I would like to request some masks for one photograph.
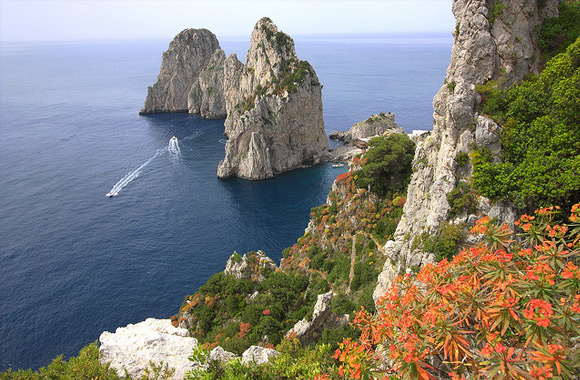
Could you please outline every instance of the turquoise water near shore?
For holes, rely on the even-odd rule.
[[[185,114],[138,115],[148,87],[155,81],[167,41],[110,41],[83,43],[1,45],[0,53],[0,301],[0,369],[38,367],[45,365],[58,354],[73,355],[83,346],[97,339],[101,332],[151,317],[167,318],[176,312],[184,296],[192,292],[212,274],[222,270],[230,253],[261,249],[279,261],[282,249],[293,244],[307,226],[310,208],[323,203],[334,178],[342,171],[327,164],[308,169],[292,171],[268,181],[218,180],[215,175],[218,162],[223,156],[223,120],[210,121]],[[432,128],[432,98],[443,83],[453,41],[450,36],[416,36],[296,37],[297,53],[313,65],[322,84],[326,131],[346,130],[354,123],[380,112],[395,112],[398,123],[407,130]],[[220,41],[226,53],[236,52],[244,58],[247,39]],[[180,155],[168,151],[168,141],[173,134],[179,138]],[[119,183],[119,195],[111,199],[104,195]]]

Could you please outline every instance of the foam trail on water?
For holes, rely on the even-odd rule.
[[[180,157],[181,155],[181,151],[179,145],[179,143],[177,137],[173,136],[169,141],[167,148],[168,152],[176,157]]]
[[[154,155],[136,169],[126,175],[114,185],[110,191],[106,195],[110,197],[117,196],[119,192],[131,182],[135,179],[139,177],[141,171],[163,151],[163,148],[157,150]]]

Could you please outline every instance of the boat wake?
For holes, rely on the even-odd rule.
[[[122,179],[118,181],[106,195],[106,196],[111,197],[117,196],[121,190],[134,180],[139,177],[142,170],[148,165],[158,156],[166,149],[162,148],[156,151],[154,155],[136,169],[132,171],[125,175]]]
[[[168,152],[173,155],[177,157],[181,157],[181,151],[179,145],[179,143],[177,137],[173,136],[169,141],[167,148]]]

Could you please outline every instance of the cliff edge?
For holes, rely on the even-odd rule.
[[[447,222],[452,224],[473,223],[479,215],[486,214],[512,224],[516,216],[515,210],[507,204],[493,204],[484,197],[478,197],[476,209],[451,217],[447,195],[461,183],[470,181],[471,170],[460,165],[459,155],[469,155],[473,146],[484,146],[493,151],[499,149],[500,126],[490,119],[477,113],[477,106],[482,100],[475,87],[493,79],[508,85],[521,80],[527,73],[538,73],[540,52],[536,41],[536,28],[545,18],[557,16],[559,0],[546,0],[541,7],[534,1],[526,2],[507,0],[497,3],[484,0],[458,0],[453,3],[452,9],[456,19],[455,40],[445,82],[433,100],[434,112],[434,124],[432,133],[418,143],[413,165],[414,171],[409,187],[403,217],[396,230],[394,239],[385,245],[385,250],[390,258],[385,264],[374,293],[375,299],[382,296],[394,277],[407,268],[417,267],[433,260],[434,254],[423,252],[418,240],[421,234],[436,235],[442,223]]]

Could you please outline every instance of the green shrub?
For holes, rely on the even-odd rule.
[[[462,167],[466,165],[469,161],[469,157],[468,153],[464,152],[461,152],[457,154],[455,160],[460,167]]]
[[[465,211],[469,214],[475,212],[477,205],[476,197],[473,193],[472,189],[470,185],[464,182],[460,182],[448,195],[447,193],[447,199],[450,206],[450,210],[449,215],[452,218],[460,214]]]
[[[431,252],[435,254],[437,262],[446,258],[450,259],[457,253],[459,245],[463,238],[463,226],[459,225],[451,224],[447,222],[442,222],[439,227],[437,234],[433,236],[427,235],[423,242],[423,248],[425,252]]]
[[[339,294],[332,300],[331,307],[332,311],[337,314],[352,314],[356,310],[355,303],[351,302],[347,296],[343,294]]]
[[[572,2],[562,1],[559,5],[559,17],[551,18],[545,20],[540,27],[538,43],[541,49],[544,62],[546,62],[558,54],[565,52],[566,48],[576,40],[580,35],[580,4],[578,1]]]
[[[503,125],[503,131],[501,137],[502,151],[501,162],[497,163],[489,153],[481,149],[473,154],[472,161],[474,167],[473,184],[481,194],[494,200],[514,202],[522,208],[534,208],[551,204],[559,204],[565,208],[580,200],[580,104],[580,39],[577,39],[564,53],[551,60],[539,77],[531,78],[503,91],[496,89],[488,92],[484,109]]]
[[[56,379],[79,380],[91,379],[108,380],[117,380],[121,379],[113,369],[109,368],[109,365],[101,365],[99,361],[99,351],[97,342],[93,342],[80,350],[78,356],[72,357],[66,362],[61,355],[53,360],[48,366],[40,368],[38,371],[26,370],[19,370],[14,372],[10,369],[4,372],[0,373],[0,379],[5,380],[35,380]],[[150,371],[154,370],[150,367]],[[165,378],[161,376],[159,379]]]
[[[507,6],[504,4],[499,0],[498,0],[493,6],[489,14],[489,23],[493,25],[496,20],[501,17]]]
[[[412,171],[412,162],[415,150],[415,145],[406,134],[393,134],[387,137],[377,137],[370,140],[368,144],[369,148],[365,156],[366,161],[359,170],[354,173],[356,185],[360,188],[367,188],[369,185],[372,191],[380,195],[384,195],[400,191],[404,192],[409,182]]]
[[[453,93],[456,87],[456,81],[450,81],[452,82],[447,82],[447,87],[449,90],[449,91]]]

